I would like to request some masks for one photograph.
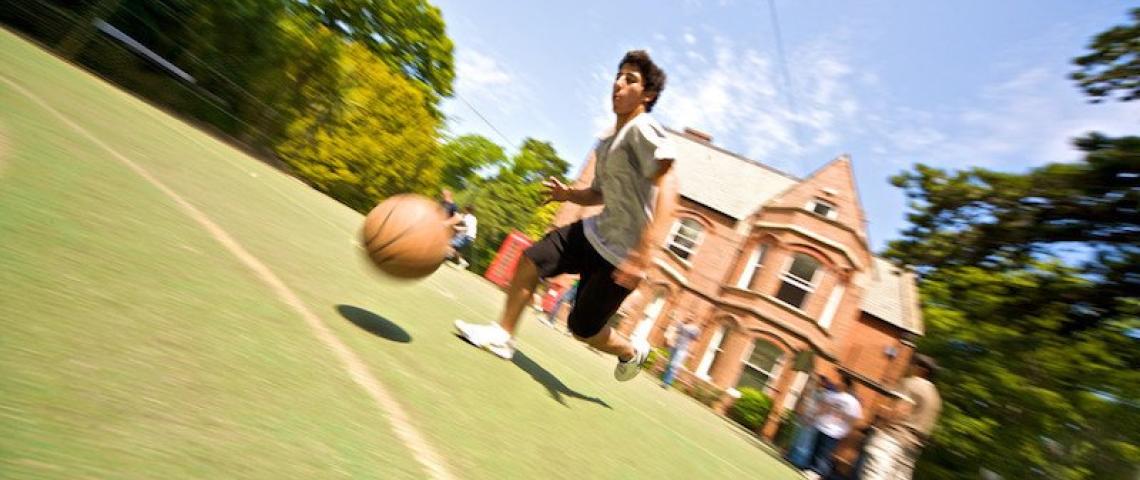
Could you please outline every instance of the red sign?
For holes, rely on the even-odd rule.
[[[542,299],[542,308],[544,312],[551,313],[557,300],[564,294],[567,289],[566,285],[565,285],[552,282],[548,283],[546,292]]]
[[[534,243],[522,233],[517,231],[512,231],[504,240],[494,259],[484,274],[486,278],[502,288],[506,288],[515,274],[518,262],[522,258],[523,252]]]

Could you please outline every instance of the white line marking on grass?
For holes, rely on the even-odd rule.
[[[434,479],[451,479],[455,478],[446,468],[442,458],[413,426],[407,413],[353,351],[337,337],[321,319],[309,310],[300,298],[267,266],[244,248],[241,244],[207,216],[143,168],[105,143],[31,92],[1,74],[2,81],[61,120],[65,124],[110,154],[166,195],[183,210],[185,214],[198,223],[271,289],[286,304],[293,308],[312,329],[316,337],[336,355],[354,381],[371,396],[381,411],[387,414],[396,434],[412,452],[416,459]]]

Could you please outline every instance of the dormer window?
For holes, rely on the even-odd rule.
[[[820,216],[833,220],[837,218],[838,214],[837,210],[834,204],[828,202],[817,198],[810,201],[806,207],[806,209]]]

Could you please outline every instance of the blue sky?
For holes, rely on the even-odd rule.
[[[646,48],[670,76],[654,114],[672,128],[694,127],[712,135],[716,144],[801,177],[842,153],[851,154],[874,248],[879,250],[905,226],[905,197],[886,180],[917,162],[953,169],[977,166],[1019,172],[1036,165],[1080,158],[1068,140],[1091,129],[1112,134],[1140,134],[1140,102],[1090,105],[1067,78],[1071,58],[1083,53],[1091,35],[1127,20],[1127,1],[955,1],[951,2],[774,0],[777,23],[767,1],[699,0],[601,2],[566,2],[437,0],[456,46],[457,97],[444,102],[451,135],[479,133],[513,150],[528,136],[552,142],[558,152],[578,169],[596,134],[613,121],[608,102],[611,78],[624,51]],[[774,25],[780,30],[785,61],[781,63]],[[499,131],[493,130],[468,106],[468,102]]]

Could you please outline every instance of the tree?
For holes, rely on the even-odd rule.
[[[363,45],[373,51],[395,71],[406,76],[424,89],[428,106],[434,108],[439,98],[452,95],[454,78],[454,45],[447,35],[444,21],[440,10],[425,0],[311,0],[304,3],[327,28]]]
[[[972,478],[981,466],[1013,478],[1034,477],[1071,479],[1132,478],[1140,461],[1140,358],[1136,332],[1140,332],[1140,136],[1112,138],[1092,132],[1074,142],[1086,154],[1080,162],[1051,164],[1018,174],[976,168],[953,173],[922,165],[891,180],[908,195],[910,227],[889,248],[885,255],[918,268],[927,332],[918,347],[938,357],[946,368],[939,384],[946,406],[932,445],[923,455],[915,478]],[[1074,60],[1083,69],[1072,76],[1095,103],[1120,91],[1123,102],[1139,98],[1140,9],[1131,12],[1136,24],[1111,29],[1093,38],[1093,53]],[[1075,245],[1077,253],[1065,252]]]
[[[1033,262],[1022,269],[990,269],[968,266],[945,267],[931,272],[922,282],[926,336],[920,342],[920,349],[938,358],[943,369],[937,383],[946,404],[932,443],[924,452],[915,478],[947,479],[974,478],[981,466],[1011,478],[1038,477],[1063,479],[1122,478],[1133,473],[1140,454],[1136,446],[1140,436],[1137,412],[1126,405],[1103,396],[1103,391],[1134,399],[1140,382],[1134,356],[1120,353],[1136,345],[1116,327],[1069,334],[1063,332],[1073,305],[1068,300],[1071,291],[1086,291],[1091,282],[1079,276],[1079,270],[1053,262]]]
[[[919,478],[963,478],[983,466],[1015,478],[1035,469],[1048,478],[1122,478],[1140,459],[1140,411],[1121,402],[1140,398],[1140,351],[1126,332],[1140,326],[1137,310],[1140,220],[1140,137],[1110,138],[1095,133],[1075,141],[1086,154],[1081,162],[1045,165],[1020,175],[977,168],[953,173],[922,165],[891,180],[910,197],[909,229],[888,247],[887,256],[916,267],[922,275],[921,289],[927,332],[919,347],[943,360],[947,375],[939,383],[947,404],[935,441],[921,462]],[[1065,246],[1080,245],[1087,259],[1063,264]]]
[[[436,153],[438,120],[424,107],[422,92],[379,60],[366,48],[353,42],[341,45],[337,61],[334,82],[310,85],[303,92],[308,98],[308,109],[288,128],[288,138],[276,151],[300,176],[315,187],[360,212],[367,212],[382,198],[398,193],[411,192],[428,193],[437,190],[442,166]]]
[[[512,157],[510,162],[502,165],[493,177],[476,180],[470,188],[459,196],[461,202],[474,204],[479,218],[479,235],[472,249],[471,264],[476,271],[483,271],[493,258],[499,246],[512,230],[519,230],[536,240],[544,233],[557,208],[555,204],[544,204],[545,198],[541,180],[549,176],[554,176],[563,179],[569,164],[559,156],[549,143],[527,138],[516,155]]]
[[[1125,101],[1140,99],[1140,7],[1131,11],[1132,23],[1115,27],[1097,35],[1089,47],[1093,52],[1073,60],[1081,68],[1071,75],[1095,104],[1116,94],[1120,94],[1120,100]]]
[[[910,201],[909,225],[900,241],[892,242],[887,254],[924,270],[958,266],[982,265],[994,268],[1018,268],[1033,258],[1054,253],[1066,245],[1079,244],[1095,255],[1086,271],[1103,277],[1093,291],[1071,292],[1072,302],[1082,301],[1094,316],[1110,316],[1120,308],[1118,300],[1140,291],[1137,267],[1140,254],[1140,137],[1109,138],[1097,133],[1076,140],[1075,144],[1087,154],[1081,162],[1045,165],[1024,174],[1002,173],[979,168],[953,173],[919,164],[914,170],[891,178],[894,185],[904,189]],[[1077,328],[1094,326],[1086,316],[1075,315],[1070,326]]]
[[[465,135],[450,140],[440,148],[439,155],[444,166],[441,176],[444,185],[454,190],[463,190],[474,183],[478,171],[506,164],[507,158],[501,146],[480,135]]]
[[[569,166],[568,162],[559,157],[552,145],[548,142],[539,141],[528,137],[523,143],[518,154],[514,157],[509,173],[518,177],[521,182],[526,183],[540,182],[547,177],[564,175]]]

